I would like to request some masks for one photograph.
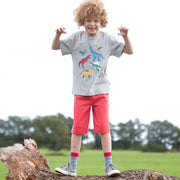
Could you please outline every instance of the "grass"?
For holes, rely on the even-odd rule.
[[[143,153],[139,151],[126,151],[116,150],[118,151],[113,151],[113,162],[121,172],[124,171],[134,169],[146,169],[155,170],[163,173],[169,175],[180,177],[179,165],[180,163],[180,153]],[[78,162],[78,169],[77,167],[78,176],[93,175],[104,175],[104,161],[103,152],[100,150],[85,150],[80,153],[80,156]],[[55,167],[57,167],[66,164],[69,160],[69,156],[70,152],[65,150],[57,152],[48,151],[47,149],[40,149],[41,154],[47,159],[49,163],[52,170],[54,171]],[[4,180],[6,175],[8,172],[7,168],[0,162],[0,180]]]

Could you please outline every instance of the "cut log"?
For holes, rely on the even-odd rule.
[[[31,139],[25,139],[24,142],[24,146],[20,144],[16,144],[13,146],[6,147],[0,149],[0,159],[5,165],[9,170],[9,171],[6,177],[6,180],[108,180],[162,180],[180,180],[180,178],[172,176],[169,176],[156,171],[146,170],[141,169],[139,170],[131,170],[122,172],[121,174],[115,177],[111,177],[111,178],[103,176],[81,176],[75,177],[65,176],[52,172],[49,166],[47,159],[46,159],[42,156],[38,150],[38,149],[37,145],[35,141]]]

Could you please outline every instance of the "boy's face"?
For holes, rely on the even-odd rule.
[[[100,18],[96,17],[86,17],[84,21],[84,25],[87,35],[92,36],[97,35],[101,26],[101,23]]]

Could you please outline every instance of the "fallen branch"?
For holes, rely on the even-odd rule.
[[[175,177],[166,175],[159,172],[148,170],[131,170],[122,172],[119,176],[113,177],[111,178],[103,176],[84,176],[72,177],[60,175],[53,172],[52,172],[50,168],[47,160],[42,156],[38,150],[37,145],[35,141],[31,139],[25,139],[24,142],[25,146],[24,146],[20,144],[15,144],[15,145],[0,149],[0,159],[5,165],[9,170],[9,172],[6,177],[6,180],[61,180],[97,180],[150,180],[180,180],[180,178]]]

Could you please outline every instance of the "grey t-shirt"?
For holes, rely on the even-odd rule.
[[[108,60],[111,55],[118,57],[120,57],[122,53],[124,47],[124,43],[121,42],[112,36],[106,33],[101,31],[95,36],[88,36],[85,31],[79,31],[75,33],[65,39],[60,41],[60,48],[63,55],[71,54],[73,62],[73,88],[72,93],[75,95],[90,96],[100,94],[104,94],[109,93],[109,83],[106,72]]]

